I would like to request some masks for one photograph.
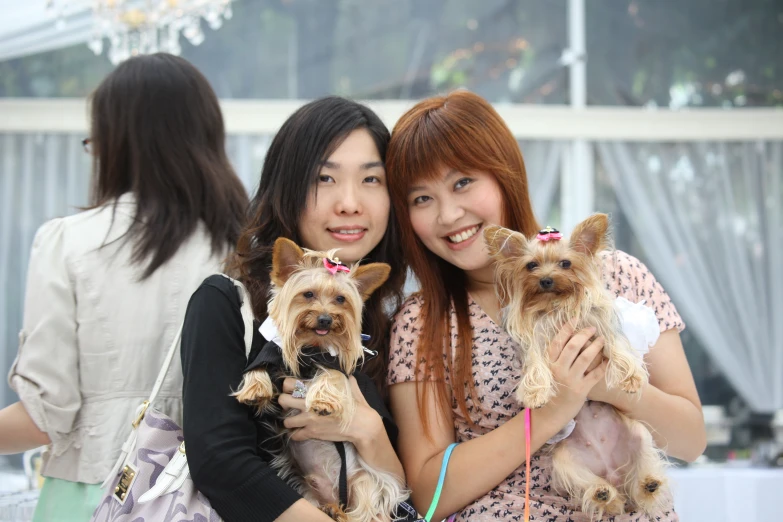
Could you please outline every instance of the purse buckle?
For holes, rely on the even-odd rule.
[[[137,470],[132,465],[128,464],[123,469],[117,486],[115,487],[113,495],[118,499],[121,504],[124,504],[127,494],[136,478],[137,474]]]
[[[148,408],[150,404],[149,400],[145,400],[142,404],[142,409],[135,421],[131,422],[134,429],[138,428],[138,427],[143,419]]]

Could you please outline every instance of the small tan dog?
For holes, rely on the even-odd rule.
[[[608,389],[617,387],[629,393],[637,393],[649,379],[643,361],[624,336],[612,298],[603,286],[599,253],[607,247],[608,217],[599,213],[578,224],[568,242],[555,229],[547,228],[529,240],[522,234],[497,226],[486,227],[484,234],[490,253],[497,262],[496,281],[499,296],[506,307],[503,319],[505,329],[521,348],[522,378],[516,392],[519,401],[528,408],[540,408],[555,396],[557,384],[550,369],[547,351],[552,339],[569,320],[573,320],[577,329],[596,327],[596,335],[605,338],[603,353],[608,360],[606,379]],[[553,487],[560,492],[582,501],[582,511],[592,516],[625,513],[626,506],[654,514],[663,506],[667,464],[664,455],[655,447],[649,430],[640,422],[624,415],[609,404],[588,401],[577,416],[575,429],[567,438],[551,447],[553,462]]]
[[[272,345],[271,349],[279,353],[282,363],[276,375],[270,375],[271,368],[263,366],[247,371],[235,395],[239,402],[256,406],[260,414],[281,415],[273,399],[280,393],[272,383],[284,376],[310,380],[305,397],[306,410],[336,417],[344,430],[350,423],[357,407],[348,378],[356,369],[365,356],[361,340],[361,322],[363,303],[388,277],[391,268],[382,262],[348,268],[335,259],[333,252],[304,251],[288,239],[278,238],[273,247],[272,294],[269,304],[269,314],[280,334],[281,346]],[[279,421],[276,426],[283,438],[283,451],[272,461],[272,467],[307,499],[337,520],[345,522],[389,522],[397,504],[407,498],[407,491],[395,476],[373,468],[363,461],[352,444],[343,442],[345,453],[341,459],[337,444],[318,440],[292,441],[289,432]],[[340,472],[344,464],[347,481],[347,506],[340,502]]]

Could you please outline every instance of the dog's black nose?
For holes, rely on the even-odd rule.
[[[332,323],[332,319],[329,315],[323,314],[318,317],[317,322],[319,330],[320,329],[328,329],[331,327]]]
[[[551,290],[554,286],[554,282],[552,278],[546,277],[545,278],[541,278],[539,282],[540,287],[545,290]]]

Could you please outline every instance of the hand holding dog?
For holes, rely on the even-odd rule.
[[[644,392],[644,389],[650,385],[646,383],[640,392],[632,394],[625,391],[618,387],[608,388],[606,379],[600,379],[590,391],[587,396],[587,400],[603,402],[611,405],[623,412],[627,414],[631,413],[639,399]]]
[[[587,400],[603,402],[612,405],[616,407],[619,402],[620,394],[628,395],[618,388],[608,389],[605,379],[600,379],[590,391],[587,396]]]
[[[285,378],[283,385],[283,392],[279,397],[278,401],[283,410],[298,409],[301,413],[284,419],[285,427],[293,430],[292,439],[298,441],[313,439],[328,441],[345,441],[353,443],[358,448],[381,434],[385,430],[380,416],[365,400],[354,377],[350,377],[350,382],[356,404],[356,412],[345,430],[341,430],[339,419],[333,416],[323,416],[311,411],[305,411],[305,399],[294,398],[292,394],[296,380],[292,378]]]
[[[604,379],[608,361],[603,359],[602,352],[604,341],[602,337],[589,341],[595,332],[595,328],[586,328],[576,332],[572,324],[566,323],[552,341],[548,350],[548,354],[553,375],[558,384],[556,397],[554,401],[557,409],[570,419],[576,416],[596,384]]]

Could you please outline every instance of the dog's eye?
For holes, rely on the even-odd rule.
[[[571,267],[571,261],[567,260],[561,260],[559,263],[560,267],[564,269],[567,269]]]
[[[304,292],[303,296],[307,299],[311,299],[314,297],[314,293],[311,291],[306,291],[308,292]]]
[[[526,267],[530,272],[539,266],[538,263],[533,261],[534,262],[529,262],[526,266]]]
[[[342,304],[345,302],[345,297],[341,295],[338,295],[335,299],[337,303]]]

